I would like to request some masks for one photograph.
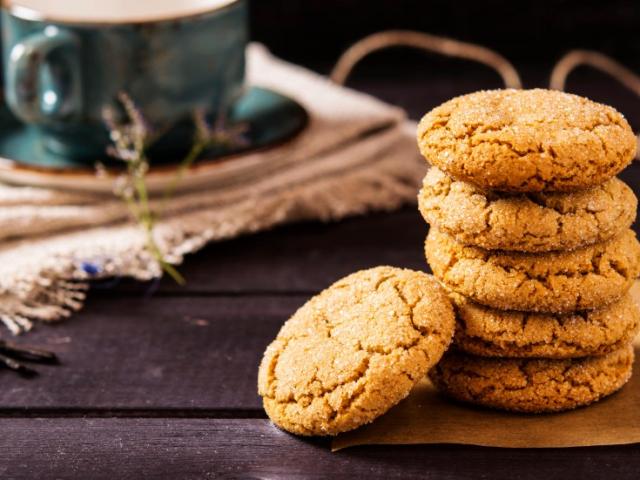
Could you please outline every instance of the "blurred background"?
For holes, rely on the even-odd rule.
[[[370,0],[256,0],[251,3],[251,23],[253,39],[266,44],[278,56],[305,65],[323,73],[328,73],[340,54],[358,39],[378,31],[392,29],[410,29],[449,37],[486,46],[505,56],[518,70],[526,87],[547,87],[552,66],[570,49],[591,49],[607,54],[636,72],[640,72],[640,3],[632,0],[594,1],[561,0],[557,1],[439,0],[424,1]],[[392,49],[371,56],[358,67],[349,81],[349,85],[373,93],[386,100],[407,108],[412,117],[416,118],[435,105],[453,96],[482,88],[502,87],[499,76],[489,68],[466,61],[441,57],[423,52],[404,49]],[[611,78],[588,67],[580,67],[568,78],[567,91],[581,94],[613,105],[625,113],[636,130],[640,128],[640,99]],[[407,88],[397,88],[400,83]]]

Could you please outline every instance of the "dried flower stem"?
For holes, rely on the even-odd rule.
[[[105,111],[103,115],[112,140],[114,144],[109,152],[112,156],[125,162],[127,167],[127,175],[119,179],[120,183],[116,188],[116,193],[125,201],[138,224],[143,228],[145,234],[147,250],[158,263],[164,272],[171,276],[178,284],[182,285],[186,283],[184,278],[173,265],[166,260],[154,237],[154,231],[156,216],[149,203],[149,196],[145,178],[149,165],[146,150],[149,140],[149,129],[142,116],[128,95],[123,93],[119,95],[119,99],[127,114],[130,123],[120,125],[115,122],[115,114],[110,110]]]
[[[135,190],[137,199],[138,213],[137,220],[144,229],[146,236],[147,248],[149,252],[159,264],[164,272],[173,278],[175,282],[183,286],[186,282],[184,278],[175,267],[165,260],[164,256],[158,245],[153,235],[156,217],[149,204],[149,197],[144,175],[135,174]],[[148,162],[145,158],[144,162]]]
[[[185,284],[185,279],[174,266],[167,262],[153,235],[156,220],[165,208],[166,202],[174,193],[178,184],[195,161],[208,148],[215,145],[240,146],[248,143],[243,135],[248,127],[243,124],[227,127],[225,116],[219,116],[214,125],[210,126],[207,122],[205,113],[201,110],[195,111],[193,120],[196,130],[193,145],[185,157],[180,163],[173,179],[165,191],[158,212],[154,212],[150,207],[146,176],[149,166],[146,150],[150,142],[150,128],[130,97],[122,92],[119,99],[131,123],[119,124],[115,121],[115,114],[111,109],[103,112],[105,124],[109,130],[113,145],[108,151],[112,156],[125,162],[127,166],[127,175],[120,178],[120,183],[116,189],[116,193],[123,198],[137,222],[145,230],[147,249],[165,272],[181,285]]]

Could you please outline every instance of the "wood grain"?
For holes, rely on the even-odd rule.
[[[59,366],[37,366],[41,377],[27,380],[1,369],[0,416],[15,413],[26,409],[50,412],[54,410],[188,409],[207,410],[260,409],[261,405],[256,393],[257,369],[262,353],[281,325],[307,298],[298,296],[208,297],[159,297],[151,299],[138,296],[119,298],[109,295],[93,296],[81,315],[52,328],[41,328],[21,341],[38,344],[57,353],[63,364]]]
[[[583,479],[609,478],[624,479],[636,478],[640,463],[640,447],[636,446],[563,449],[501,449],[444,445],[438,446],[373,447],[357,448],[331,453],[325,441],[299,439],[278,430],[265,420],[151,419],[117,419],[68,418],[64,419],[0,419],[3,434],[0,455],[0,477],[10,479],[34,478],[147,479],[175,478],[274,479],[326,478],[343,479],[359,478],[380,479],[398,478],[457,479],[485,478],[500,479],[578,478]]]
[[[421,269],[425,268],[422,246],[428,229],[415,208],[409,207],[394,214],[380,213],[333,223],[306,223],[282,227],[271,231],[210,245],[202,251],[187,258],[180,270],[187,279],[187,286],[181,287],[167,277],[161,282],[157,293],[164,294],[248,293],[312,293],[320,290],[339,278],[356,270],[382,264],[388,264]],[[115,290],[132,292],[139,294],[149,290],[151,285],[124,281]]]

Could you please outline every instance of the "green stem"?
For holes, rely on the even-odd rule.
[[[200,140],[195,142],[188,153],[180,164],[174,177],[169,185],[164,192],[162,201],[160,211],[164,211],[167,202],[172,195],[173,195],[178,184],[183,178],[186,172],[209,144],[209,142],[205,140]]]
[[[147,248],[150,253],[159,264],[164,272],[171,276],[175,282],[183,286],[186,282],[184,278],[175,267],[165,260],[164,256],[154,238],[153,233],[155,222],[154,214],[150,207],[148,191],[145,181],[144,176],[140,175],[139,170],[145,159],[141,154],[136,161],[130,162],[128,166],[129,175],[133,182],[134,193],[133,198],[125,195],[125,200],[137,221],[145,231]]]
[[[151,207],[145,176],[148,166],[148,160],[146,156],[146,146],[150,144],[149,132],[142,118],[133,101],[126,93],[122,92],[119,97],[122,105],[132,122],[128,125],[124,125],[119,128],[115,123],[113,114],[105,113],[105,122],[109,128],[116,152],[126,152],[118,156],[127,164],[128,185],[122,196],[139,226],[143,229],[146,237],[146,247],[148,251],[158,263],[164,272],[170,275],[178,284],[182,285],[186,283],[184,278],[173,265],[166,261],[163,253],[156,242],[153,234],[156,221],[156,214]],[[196,142],[182,164],[177,177],[173,182],[165,196],[160,213],[164,208],[164,202],[171,194],[184,173],[200,154],[206,146],[200,142]]]
[[[182,286],[186,284],[186,280],[175,267],[166,261],[155,240],[153,237],[153,229],[154,225],[153,222],[148,222],[144,225],[147,238],[147,247],[154,258],[160,265],[164,272],[171,276],[176,283]]]
[[[139,203],[141,207],[143,216],[151,218],[152,217],[152,213],[149,205],[147,188],[144,177],[142,176],[136,171],[134,174],[134,184]],[[143,158],[140,161],[141,164],[144,160]]]
[[[139,204],[141,205],[143,218],[142,221],[146,232],[147,242],[147,247],[156,260],[164,271],[168,274],[180,285],[184,285],[186,282],[184,278],[175,267],[166,261],[163,254],[157,244],[154,238],[153,233],[155,222],[154,214],[150,207],[148,191],[144,178],[137,174],[135,183]]]

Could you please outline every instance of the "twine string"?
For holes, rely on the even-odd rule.
[[[497,71],[507,88],[522,88],[522,84],[517,71],[508,60],[496,52],[482,46],[420,32],[397,30],[376,33],[366,37],[354,44],[342,54],[330,75],[331,79],[337,84],[344,85],[355,66],[365,57],[374,52],[391,47],[411,47],[447,56],[471,60],[485,65]]]
[[[550,78],[550,88],[557,90],[564,90],[566,86],[566,81],[569,74],[579,66],[586,65],[608,74],[637,95],[640,96],[640,77],[622,64],[604,54],[595,51],[581,50],[573,50],[568,53],[557,62],[552,71]]]
[[[392,30],[375,33],[359,40],[345,51],[338,60],[330,75],[331,80],[340,85],[344,85],[357,64],[368,55],[381,50],[394,47],[408,47],[452,57],[474,61],[485,65],[495,70],[501,77],[507,88],[522,88],[522,83],[516,69],[505,57],[483,46],[420,32],[400,30]],[[549,83],[549,89],[564,91],[569,74],[579,66],[586,65],[606,73],[640,97],[640,76],[610,57],[599,52],[587,50],[572,50],[557,62],[552,70]],[[640,149],[636,157],[640,160]],[[640,143],[640,134],[637,139]]]
[[[635,73],[620,63],[608,56],[599,52],[586,50],[573,50],[568,53],[557,62],[552,71],[550,78],[549,88],[564,91],[568,75],[579,66],[586,65],[606,73],[640,97],[640,76]],[[636,159],[640,159],[640,150],[636,155]],[[640,135],[638,135],[638,140],[640,143]]]

